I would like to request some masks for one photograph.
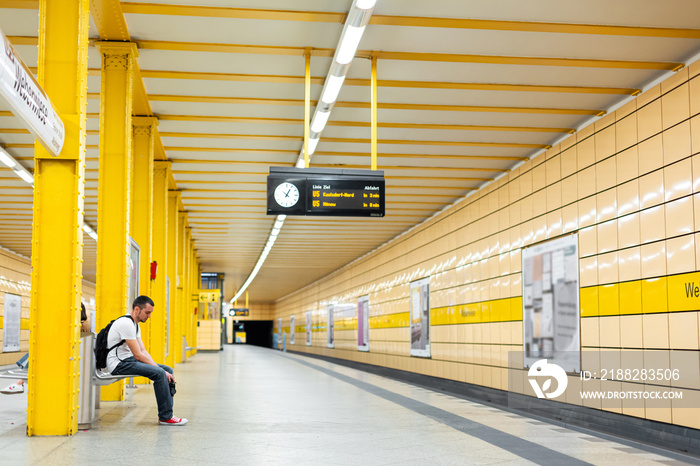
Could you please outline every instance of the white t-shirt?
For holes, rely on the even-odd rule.
[[[140,328],[133,321],[130,315],[119,319],[115,320],[108,333],[107,344],[109,348],[117,344],[122,340],[135,340],[140,337]],[[120,361],[132,356],[133,354],[125,341],[124,343],[108,353],[107,360],[107,369],[110,373],[116,368]]]

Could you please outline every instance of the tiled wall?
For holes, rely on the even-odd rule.
[[[31,264],[30,259],[13,253],[6,249],[0,248],[0,366],[14,363],[29,350],[29,336]],[[13,352],[3,353],[2,349],[4,306],[5,293],[21,295],[21,319],[20,352]],[[94,315],[95,285],[83,280],[83,301],[89,314]]]
[[[696,63],[498,180],[433,219],[388,244],[371,255],[276,303],[277,317],[283,317],[283,331],[289,332],[290,315],[295,315],[295,344],[291,349],[384,366],[506,390],[508,386],[508,351],[522,351],[521,248],[563,234],[578,231],[580,260],[581,341],[584,352],[604,348],[606,354],[645,349],[674,350],[697,361],[690,369],[699,372],[691,396],[700,395],[699,324],[700,297],[688,297],[684,287],[690,282],[700,282],[700,218],[700,66]],[[410,357],[409,282],[430,276],[432,359]],[[358,352],[354,311],[346,317],[335,316],[335,349],[326,348],[326,305],[341,302],[352,307],[362,295],[370,295],[370,352]],[[568,396],[567,402],[700,429],[700,419],[689,410],[675,409],[671,402],[661,409],[602,407],[601,403]],[[313,346],[305,346],[305,312],[313,311]],[[510,389],[524,392],[522,378],[518,384]],[[577,377],[569,376],[572,387],[577,385]]]

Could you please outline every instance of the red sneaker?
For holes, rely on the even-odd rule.
[[[159,418],[159,424],[161,425],[165,425],[176,426],[185,425],[188,421],[187,419],[183,418],[178,418],[174,416],[167,420],[160,420]]]

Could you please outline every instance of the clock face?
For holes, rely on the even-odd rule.
[[[291,207],[297,204],[299,197],[299,191],[297,187],[293,184],[285,182],[277,186],[274,192],[274,197],[276,202],[281,206],[287,208]]]

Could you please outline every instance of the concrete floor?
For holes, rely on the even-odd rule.
[[[263,348],[227,345],[221,353],[198,353],[190,362],[176,366],[177,390],[174,415],[190,419],[183,427],[159,426],[152,386],[144,385],[135,390],[132,401],[103,403],[93,428],[70,437],[26,437],[26,395],[0,395],[0,465],[37,464],[66,465],[98,464],[119,465],[162,465],[223,464],[250,465],[284,464],[315,465],[403,465],[408,463],[434,465],[495,464],[684,464],[700,464],[699,459],[579,429],[568,429],[517,414],[322,361]]]

